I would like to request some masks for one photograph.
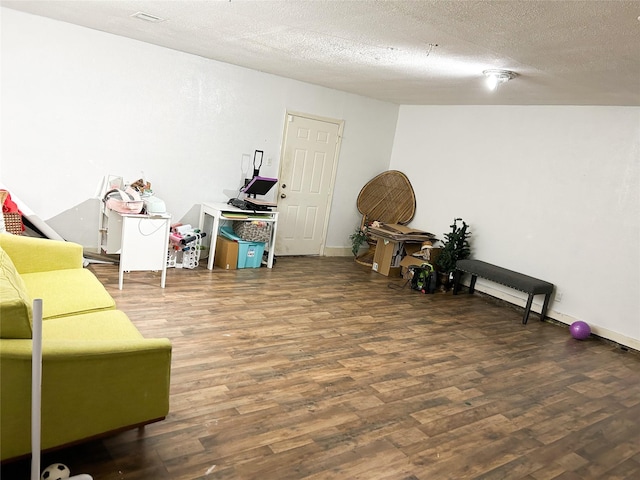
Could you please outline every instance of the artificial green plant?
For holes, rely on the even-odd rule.
[[[460,218],[455,218],[452,225],[450,225],[451,231],[445,234],[440,253],[437,259],[436,263],[441,273],[450,273],[455,271],[457,260],[469,258],[471,251],[468,239],[471,234],[466,223]],[[462,225],[457,225],[459,221]]]

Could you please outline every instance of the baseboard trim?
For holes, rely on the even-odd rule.
[[[329,257],[354,257],[350,247],[324,247],[324,256]]]
[[[520,294],[523,296],[513,295],[518,291],[508,292],[494,288],[479,278],[474,290],[499,299],[511,304],[524,308],[526,304],[527,299],[525,294]],[[640,340],[626,336],[614,331],[605,328],[589,324],[594,335],[616,343],[620,345],[640,352]],[[548,317],[562,324],[569,326],[574,322],[581,320],[553,309],[549,308],[547,312]],[[350,247],[325,247],[324,252],[324,256],[331,257],[353,257]],[[542,296],[537,296],[532,305],[532,314],[539,314],[542,308]]]
[[[632,338],[611,330],[590,324],[591,330],[594,335],[640,352],[640,340]],[[526,297],[517,296],[505,291],[497,289],[483,283],[479,280],[476,284],[475,290],[523,308],[526,306]],[[553,309],[549,308],[546,315],[557,322],[568,326],[579,319]],[[539,314],[542,308],[542,300],[538,301],[534,300],[532,307],[532,315]],[[539,300],[544,297],[538,296]]]

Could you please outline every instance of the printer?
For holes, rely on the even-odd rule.
[[[152,195],[150,196],[143,197],[143,200],[147,214],[162,214],[166,213],[166,207],[164,201]]]

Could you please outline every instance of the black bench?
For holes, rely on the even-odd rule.
[[[527,323],[534,296],[543,293],[545,297],[539,319],[544,320],[554,285],[551,283],[478,260],[465,259],[457,261],[454,276],[454,283],[453,294],[456,295],[460,288],[460,281],[463,273],[467,273],[471,274],[471,280],[469,290],[470,295],[474,292],[475,284],[478,276],[497,283],[510,287],[528,294],[528,298],[522,323]]]

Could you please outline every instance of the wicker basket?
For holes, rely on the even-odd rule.
[[[394,170],[390,170],[377,175],[362,188],[357,199],[357,207],[362,216],[361,228],[375,221],[392,224],[407,224],[414,217],[416,206],[415,192],[407,176],[401,172]],[[369,237],[368,241],[370,249],[355,259],[357,263],[372,267],[375,254],[377,240]]]
[[[6,231],[12,234],[17,235],[23,235],[23,227],[22,216],[18,213],[5,213],[3,214],[5,226]]]
[[[361,190],[357,199],[357,207],[360,213],[365,217],[367,222],[377,221],[392,224],[408,224],[415,214],[416,202],[414,191],[408,177],[399,171],[391,170],[378,175],[368,182]]]
[[[271,223],[258,220],[252,221],[238,221],[234,222],[233,227],[236,234],[244,241],[257,242],[269,242],[271,237]]]

